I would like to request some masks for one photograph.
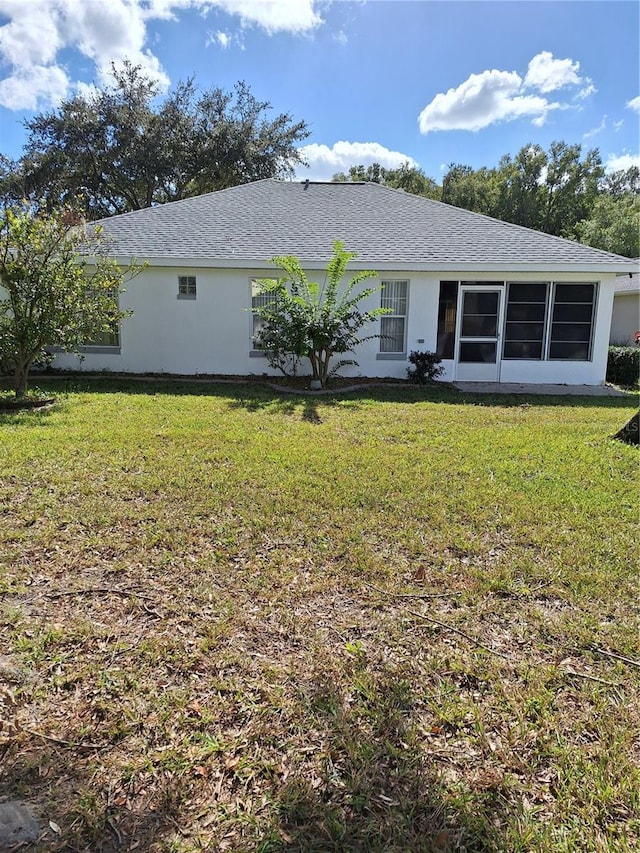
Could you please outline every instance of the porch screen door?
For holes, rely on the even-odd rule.
[[[499,345],[502,320],[503,288],[489,285],[461,285],[461,309],[459,313],[456,379],[463,381],[498,381],[500,360]]]

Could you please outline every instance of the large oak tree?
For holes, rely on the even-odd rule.
[[[215,87],[200,93],[193,78],[178,84],[174,91],[161,100],[156,84],[137,67],[126,63],[120,71],[113,69],[114,85],[88,94],[78,94],[50,113],[41,113],[25,123],[29,135],[20,160],[0,176],[4,197],[42,202],[49,212],[63,204],[83,205],[88,219],[96,219],[216,190],[267,177],[292,176],[296,165],[304,161],[296,145],[309,135],[305,121],[294,121],[288,113],[269,117],[271,104],[255,99],[246,83],[238,82],[231,92]]]

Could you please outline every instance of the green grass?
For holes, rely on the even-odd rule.
[[[41,380],[41,388],[59,398],[47,411],[0,413],[0,797],[25,797],[62,831],[43,840],[39,850],[250,851],[632,851],[640,845],[640,677],[638,633],[638,450],[610,439],[637,407],[637,395],[624,398],[468,397],[445,389],[385,388],[320,398],[278,394],[265,386]]]

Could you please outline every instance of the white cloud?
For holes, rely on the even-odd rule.
[[[8,19],[8,23],[0,27],[0,56],[4,62],[16,67],[25,65],[29,67],[40,66],[44,67],[55,59],[57,52],[65,45],[60,30],[60,17],[57,10],[44,0],[36,0],[30,3],[20,2],[13,0],[0,0],[0,15]]]
[[[636,112],[640,114],[640,96],[638,96],[627,102],[626,106]]]
[[[219,9],[233,16],[238,17],[244,26],[258,25],[270,33],[282,31],[296,33],[309,32],[324,22],[315,8],[319,5],[318,0],[129,0],[141,6],[144,19],[160,19],[169,20],[176,19],[180,11],[187,9],[196,9],[204,15],[214,9]]]
[[[615,122],[614,121],[612,126],[614,131],[614,132],[618,132],[623,126],[624,124],[624,120],[622,119],[620,120]]]
[[[324,22],[316,10],[318,0],[0,0],[0,18],[7,20],[0,28],[0,66],[5,76],[0,82],[0,104],[10,109],[34,109],[59,102],[72,88],[79,92],[83,84],[70,81],[61,60],[61,52],[66,49],[76,50],[94,63],[97,82],[103,84],[110,79],[112,62],[118,65],[127,60],[140,67],[163,89],[168,87],[169,79],[158,58],[147,46],[147,25],[153,19],[171,20],[178,17],[179,12],[189,9],[200,11],[204,15],[215,8],[237,17],[243,26],[257,26],[269,33],[284,32],[295,34],[310,32]],[[219,31],[218,42],[224,48],[228,34]]]
[[[117,66],[128,60],[135,65],[140,65],[148,76],[156,81],[163,90],[169,86],[169,79],[156,56],[144,48],[146,37],[146,25],[143,19],[141,6],[137,2],[131,3],[126,0],[111,0],[107,3],[87,3],[82,0],[66,0],[67,13],[62,22],[61,31],[66,43],[74,47],[94,62],[100,83],[110,81],[112,62]]]
[[[533,88],[545,94],[570,85],[579,85],[582,81],[578,74],[580,64],[569,59],[555,59],[552,53],[543,51],[531,59],[524,81],[524,87]]]
[[[67,96],[70,86],[70,82],[64,70],[56,66],[47,66],[33,65],[5,79],[0,82],[0,105],[12,110],[20,110],[25,109],[36,110],[41,102],[53,99],[57,101],[61,100]]]
[[[469,130],[476,131],[500,121],[507,121],[523,116],[532,116],[537,120],[544,121],[549,110],[558,108],[559,105],[550,103],[540,96],[522,94],[522,78],[515,72],[490,70],[477,74],[473,74],[463,83],[455,89],[451,89],[445,94],[438,94],[426,108],[420,113],[419,122],[420,131],[424,134],[438,130]]]
[[[640,155],[632,155],[625,153],[620,155],[610,155],[604,164],[605,172],[609,173],[621,170],[626,170],[634,166],[640,168]]]
[[[258,25],[270,33],[279,32],[303,33],[311,31],[322,23],[322,19],[315,10],[316,3],[312,0],[194,0],[193,5],[198,5],[204,8],[215,6],[230,14],[239,16],[244,25]]]
[[[92,100],[98,96],[100,89],[93,83],[85,83],[81,81],[75,84],[74,91],[86,100]]]
[[[338,172],[347,172],[350,166],[359,165],[369,166],[375,162],[386,168],[394,169],[407,162],[412,166],[419,165],[411,157],[400,152],[390,150],[376,142],[358,142],[338,141],[331,148],[326,145],[313,143],[300,147],[300,153],[309,162],[309,167],[298,167],[297,177],[301,178],[308,178],[312,180],[330,180],[333,175]]]
[[[590,78],[585,78],[585,85],[575,96],[576,99],[584,100],[585,99],[593,94],[597,93],[597,89]]]
[[[232,42],[232,36],[226,32],[218,30],[219,31],[208,33],[205,44],[208,48],[211,45],[216,44],[223,49],[229,48]]]
[[[544,51],[530,60],[525,78],[517,72],[493,69],[472,75],[457,87],[436,95],[430,103],[423,109],[418,118],[420,131],[424,134],[440,130],[465,130],[476,131],[499,122],[511,121],[524,117],[530,117],[535,126],[543,125],[551,111],[568,108],[569,104],[548,100],[544,95],[565,87],[585,86],[582,91],[586,94],[591,82],[578,76],[579,63],[568,59],[556,60],[551,53]]]
[[[149,19],[175,19],[179,11],[186,9],[197,9],[204,15],[212,9],[220,9],[228,14],[239,18],[243,26],[257,25],[270,33],[281,32],[302,33],[311,31],[324,22],[316,9],[319,0],[147,0],[144,6],[144,16]],[[132,0],[140,4],[142,0]]]
[[[606,129],[607,125],[607,117],[608,116],[604,115],[599,125],[584,133],[583,136],[584,139],[588,139],[600,133]]]

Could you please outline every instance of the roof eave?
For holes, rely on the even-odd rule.
[[[378,271],[448,272],[453,271],[476,273],[492,272],[553,273],[616,274],[629,273],[629,264],[623,261],[599,262],[581,262],[577,261],[561,263],[512,262],[506,259],[498,262],[463,262],[423,261],[409,262],[369,260],[358,258],[350,261],[349,268],[355,270],[374,269]],[[146,258],[148,267],[236,269],[278,269],[263,257],[211,258],[158,256]],[[317,259],[308,259],[301,256],[301,263],[307,269],[326,269],[327,258]],[[122,265],[127,265],[133,262],[131,256],[117,256],[117,262]],[[137,262],[142,262],[142,258],[138,255]]]

